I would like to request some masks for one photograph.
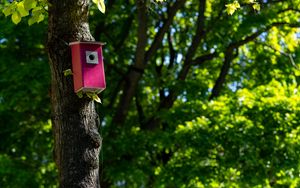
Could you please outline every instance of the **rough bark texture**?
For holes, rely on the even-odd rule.
[[[72,41],[91,41],[93,38],[90,33],[88,23],[88,10],[89,0],[49,0],[49,19],[48,42],[48,50],[52,80],[51,94],[52,110],[52,118],[54,137],[54,156],[59,172],[59,177],[60,187],[82,187],[89,188],[100,187],[99,180],[99,154],[101,146],[101,138],[98,132],[98,117],[95,109],[94,102],[86,98],[80,99],[76,96],[73,90],[73,80],[72,76],[64,77],[63,71],[71,68],[71,54],[70,47],[66,44]]]

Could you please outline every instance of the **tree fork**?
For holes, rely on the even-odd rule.
[[[48,49],[49,61],[51,72],[51,91],[52,119],[54,139],[54,157],[59,173],[59,179],[60,187],[71,187],[96,188],[100,188],[99,177],[99,154],[101,147],[101,137],[98,131],[98,117],[95,108],[94,102],[87,98],[79,99],[73,91],[73,80],[71,76],[65,77],[63,71],[71,68],[71,52],[68,43],[74,41],[93,41],[94,39],[90,33],[88,21],[88,12],[89,0],[49,0],[49,14],[48,37]]]

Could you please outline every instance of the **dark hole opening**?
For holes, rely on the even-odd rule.
[[[92,54],[90,54],[89,57],[90,60],[94,60],[95,58],[96,57]]]

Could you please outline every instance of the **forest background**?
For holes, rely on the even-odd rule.
[[[300,73],[300,50],[299,46],[300,32],[300,0],[277,0],[239,1],[239,7],[234,1],[214,0],[170,0],[160,3],[149,1],[141,9],[133,0],[119,1],[111,0],[106,2],[106,14],[100,13],[95,5],[91,4],[89,22],[91,31],[96,40],[108,43],[103,47],[107,84],[107,88],[101,95],[102,104],[97,104],[97,110],[101,120],[99,129],[103,139],[102,149],[100,155],[100,166],[101,186],[106,187],[261,187],[300,187],[300,95],[299,91]],[[0,16],[0,187],[58,187],[56,167],[52,157],[53,139],[51,127],[50,98],[50,73],[46,48],[47,32],[47,16],[46,9],[37,9],[46,2],[40,0],[29,16],[25,16],[19,11],[17,16],[5,16],[5,11]],[[9,1],[1,1],[0,9],[4,10]]]

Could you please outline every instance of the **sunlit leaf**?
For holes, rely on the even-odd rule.
[[[29,15],[28,9],[27,11],[24,7],[24,2],[19,2],[17,5],[17,10],[20,14],[21,17],[25,17],[25,16]]]
[[[233,1],[235,2],[225,5],[226,6],[226,10],[229,15],[232,15],[239,7],[240,9],[240,5],[238,1]]]
[[[11,13],[12,15],[12,11],[10,7],[6,7],[6,9],[5,7],[3,11],[2,11],[6,17],[10,15]]]
[[[45,16],[44,14],[39,14],[38,16],[37,23],[38,23],[44,20]]]
[[[21,21],[21,17],[19,13],[20,12],[15,12],[13,13],[11,18],[13,23],[16,24],[17,24]]]
[[[30,26],[35,23],[36,23],[35,19],[32,17],[28,19],[28,25]]]
[[[260,11],[260,4],[258,3],[254,3],[252,6],[254,10]]]
[[[44,20],[45,16],[43,11],[41,7],[35,7],[32,11],[32,17],[28,20],[28,24],[31,25],[35,23],[38,23]]]
[[[101,103],[101,100],[97,94],[98,93],[88,92],[87,91],[86,95],[93,100],[99,103]]]
[[[97,102],[100,103],[101,103],[101,100],[97,94],[93,94],[92,99]]]
[[[100,12],[105,13],[106,9],[105,5],[104,0],[93,0],[93,1],[97,6],[100,11]]]
[[[64,75],[64,76],[68,76],[73,74],[71,69],[68,69],[63,71]]]
[[[37,4],[37,1],[35,0],[24,0],[24,7],[27,11],[28,10],[35,8]]]

